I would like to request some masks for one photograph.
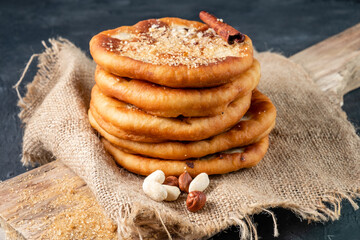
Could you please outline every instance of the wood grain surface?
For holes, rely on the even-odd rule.
[[[105,215],[84,181],[76,175],[59,160],[58,160],[1,183],[0,188],[0,219],[6,228],[24,239],[38,239],[47,235],[47,231],[53,231],[52,224],[58,219],[61,214],[73,212],[88,208],[89,201],[94,203],[90,206],[99,217],[98,221],[98,225],[109,227],[109,232],[113,232],[116,230],[109,219]],[[333,90],[343,94],[346,89],[350,89],[358,85],[358,83],[348,82],[344,88],[343,83],[345,78],[343,73],[350,63],[354,64],[360,53],[360,24],[355,26],[339,34],[294,55],[290,58],[305,67],[306,69],[323,90]],[[89,231],[96,232],[91,224],[87,228],[83,228],[82,231]],[[70,214],[67,221],[72,222],[71,217],[76,217]],[[64,196],[69,198],[64,202]],[[78,222],[83,220],[77,219]]]
[[[101,207],[99,206],[92,193],[83,180],[75,174],[59,160],[57,160],[1,183],[0,190],[0,217],[3,223],[7,223],[4,227],[9,233],[10,236],[16,236],[16,238],[31,239],[55,239],[55,237],[49,237],[54,233],[54,229],[59,230],[64,219],[69,226],[72,221],[71,216],[76,219],[77,224],[83,222],[87,222],[86,226],[82,226],[81,231],[88,232],[92,232],[94,224],[89,222],[89,215],[85,214],[83,219],[79,219],[79,215],[89,212],[94,212],[98,215],[96,221],[96,225],[108,227],[112,231],[116,230],[109,219],[104,215]],[[55,232],[61,236],[65,236],[69,233]],[[59,226],[51,226],[56,221]],[[70,217],[70,218],[65,220],[63,216]]]
[[[358,24],[353,27],[348,29],[341,33],[327,39],[296,54],[291,57],[292,60],[302,65],[308,72],[312,78],[322,91],[332,91],[338,94],[341,98],[348,92],[359,87],[360,85],[360,24]],[[358,77],[354,77],[355,74]]]

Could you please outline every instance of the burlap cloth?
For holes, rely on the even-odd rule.
[[[219,176],[210,176],[210,186],[206,190],[207,202],[203,210],[193,213],[187,211],[185,205],[185,195],[175,202],[155,202],[148,198],[142,191],[143,178],[118,167],[105,151],[95,131],[90,127],[87,114],[90,97],[90,90],[94,83],[95,64],[76,47],[65,39],[50,40],[50,46],[39,56],[38,71],[32,83],[28,85],[27,94],[20,102],[21,109],[20,117],[25,127],[22,162],[27,165],[35,162],[44,163],[59,158],[86,182],[108,215],[117,223],[120,237],[146,237],[153,236],[157,238],[199,238],[210,236],[232,225],[239,225],[242,238],[256,237],[256,230],[249,216],[263,211],[272,214],[267,208],[278,207],[290,209],[303,219],[318,221],[336,220],[340,214],[341,200],[345,198],[357,209],[357,205],[353,200],[360,196],[360,140],[338,104],[317,88],[302,67],[279,55],[271,53],[263,53],[256,55],[262,66],[262,76],[259,89],[270,97],[278,110],[277,124],[270,136],[270,148],[264,159],[256,167]]]

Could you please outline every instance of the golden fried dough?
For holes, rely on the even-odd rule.
[[[143,135],[139,135],[133,134],[126,132],[121,129],[102,119],[102,117],[98,114],[94,108],[90,108],[88,112],[90,123],[95,121],[98,126],[104,126],[104,128],[100,128],[108,134],[112,134],[118,138],[125,140],[127,140],[146,143],[155,143],[164,142],[164,140],[163,139],[159,139],[152,137],[148,137]]]
[[[100,92],[99,88],[95,85],[92,91],[91,98],[90,109],[94,108],[104,121],[108,122],[126,132],[130,134],[152,137],[158,139],[182,141],[195,141],[205,139],[223,132],[237,123],[249,108],[251,100],[251,93],[235,100],[226,109],[223,114],[210,117],[186,118],[167,118],[159,117],[148,114],[143,111],[121,101],[111,98]],[[117,134],[107,129],[105,128],[106,131],[113,135]]]
[[[204,172],[208,174],[208,175],[228,173],[234,171],[244,168],[249,168],[255,166],[264,156],[268,148],[269,143],[268,136],[267,136],[254,144],[241,148],[239,148],[208,156],[203,158],[184,161],[158,159],[145,157],[143,156],[127,153],[120,148],[113,145],[102,137],[102,141],[106,150],[112,155],[117,163],[129,171],[135,173],[146,176],[159,169],[163,171],[168,176],[179,176],[185,171],[189,172],[193,177]]]
[[[95,62],[108,72],[123,77],[146,80],[160,85],[177,88],[193,88],[218,86],[233,81],[235,77],[247,70],[253,63],[253,48],[251,39],[246,34],[244,42],[228,45],[213,29],[202,23],[175,18],[163,18],[142,21],[132,26],[124,26],[116,29],[104,31],[93,37],[90,42],[90,52]]]
[[[155,158],[182,160],[192,158],[197,158],[218,152],[224,151],[233,148],[253,144],[268,135],[275,125],[276,111],[275,107],[267,97],[258,91],[254,91],[250,108],[241,121],[229,130],[225,132],[205,140],[190,142],[176,142],[178,141],[155,143],[144,143],[126,140],[111,135],[100,126],[93,117],[91,112],[89,110],[89,119],[92,126],[95,129],[106,139],[113,144],[123,149],[123,151],[129,152],[135,154],[139,154]]]
[[[254,59],[253,65],[248,70],[237,77],[231,82],[217,87],[198,89],[176,89],[162,86],[139,80],[122,78],[109,73],[105,71],[98,66],[95,75],[96,84],[105,95],[116,98],[120,100],[131,104],[150,114],[163,117],[177,117],[180,115],[189,117],[213,116],[223,113],[230,103],[240,96],[246,95],[257,86],[260,78],[260,65],[258,61]]]

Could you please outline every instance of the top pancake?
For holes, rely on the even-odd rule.
[[[253,64],[253,49],[251,39],[245,35],[245,42],[230,45],[219,36],[213,29],[202,23],[175,18],[163,18],[142,21],[132,26],[125,26],[102,32],[92,38],[90,42],[90,51],[93,58],[104,70],[119,76],[145,80],[162,85],[175,88],[194,88],[218,86],[225,83],[231,82],[233,78],[245,71]]]

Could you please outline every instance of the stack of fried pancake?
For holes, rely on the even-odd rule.
[[[225,41],[211,28],[203,23],[175,18],[163,18],[142,21],[133,26],[126,26],[102,32],[92,38],[90,45],[90,50],[94,60],[98,64],[95,75],[96,84],[92,90],[89,117],[90,123],[100,134],[106,150],[113,156],[117,163],[131,172],[147,175],[159,169],[167,175],[179,175],[186,171],[194,176],[202,172],[209,174],[221,174],[254,166],[262,159],[268,148],[268,135],[275,125],[276,109],[268,98],[256,89],[260,78],[260,66],[258,61],[253,58],[253,49],[251,39],[246,36],[243,42],[230,45]]]

